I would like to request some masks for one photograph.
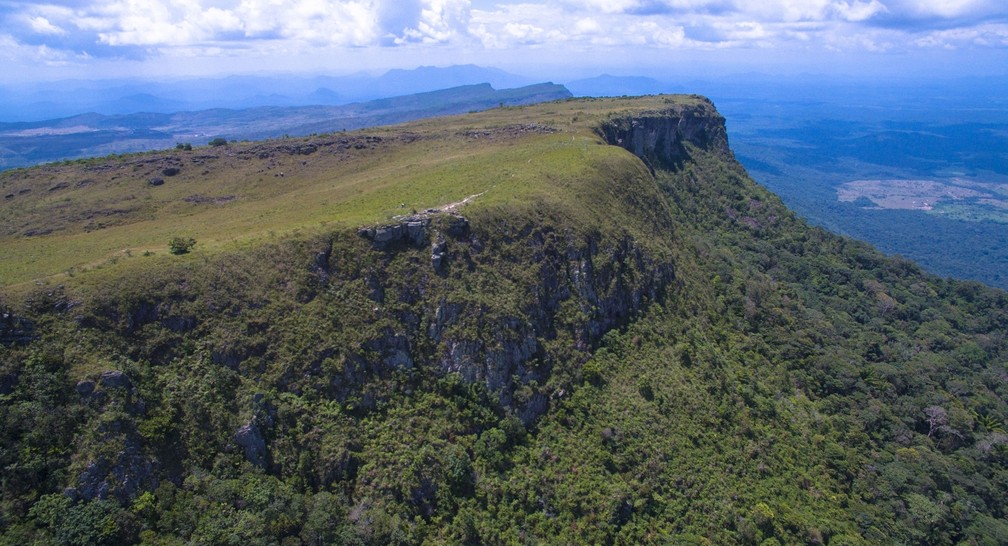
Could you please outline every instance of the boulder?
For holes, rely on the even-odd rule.
[[[122,371],[116,370],[108,370],[110,371],[103,372],[100,377],[101,385],[107,388],[118,388],[129,389],[133,386],[130,380]]]
[[[264,469],[267,461],[267,451],[264,437],[259,427],[254,419],[237,430],[234,437],[237,444],[243,448],[246,459],[254,465]]]
[[[82,380],[77,383],[75,388],[78,395],[84,398],[88,398],[94,392],[96,385],[94,381],[88,380]]]

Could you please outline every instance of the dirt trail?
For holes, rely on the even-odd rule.
[[[471,195],[458,202],[450,203],[437,208],[443,212],[454,212],[458,208],[468,203],[476,198],[481,196],[486,193],[486,191]]]

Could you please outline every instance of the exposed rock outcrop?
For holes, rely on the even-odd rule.
[[[432,244],[431,263],[434,270],[440,274],[444,272],[447,253],[447,242],[443,239],[438,239]]]
[[[660,168],[673,169],[680,167],[690,157],[686,143],[705,149],[731,155],[724,119],[707,99],[699,98],[700,104],[688,106],[670,105],[668,110],[613,117],[599,126],[598,131],[607,142],[624,148],[641,158],[652,170]]]
[[[467,219],[463,216],[440,209],[428,209],[422,212],[395,218],[395,222],[361,228],[357,230],[358,235],[371,241],[375,249],[385,250],[394,249],[398,244],[418,248],[423,246],[431,239],[435,240],[432,254],[443,254],[445,239],[437,234],[442,233],[454,238],[461,238],[468,235],[470,227]]]
[[[235,442],[242,448],[246,459],[254,465],[264,469],[267,463],[267,452],[265,439],[260,428],[254,419],[239,428],[234,435]]]
[[[545,409],[549,392],[536,386],[531,392],[524,386],[545,385],[552,371],[554,355],[543,345],[545,341],[556,338],[562,332],[571,336],[575,353],[587,358],[606,332],[626,324],[650,303],[659,299],[675,277],[675,269],[672,263],[657,262],[629,239],[624,239],[614,246],[601,247],[594,239],[580,245],[568,240],[566,247],[556,245],[557,237],[532,236],[526,243],[532,245],[537,261],[529,265],[535,272],[540,284],[532,287],[531,302],[519,315],[494,316],[494,311],[464,302],[443,300],[432,310],[426,334],[439,348],[433,360],[440,373],[457,373],[466,381],[484,383],[488,389],[499,394],[502,403],[517,410],[524,423],[534,421]],[[474,324],[482,327],[484,335],[474,338],[467,334]],[[580,315],[569,316],[571,305]]]
[[[132,383],[126,374],[118,370],[109,370],[101,374],[100,379],[102,386],[106,387],[128,389],[132,388]]]
[[[81,401],[99,412],[104,413],[113,405],[125,411],[126,416],[105,420],[91,433],[81,437],[81,441],[103,447],[96,450],[97,455],[88,461],[79,473],[73,486],[65,491],[69,496],[86,500],[114,498],[122,502],[128,502],[144,491],[151,491],[158,487],[163,466],[157,458],[151,455],[145,447],[145,440],[137,430],[136,423],[146,416],[146,404],[137,394],[132,381],[123,371],[109,370],[100,374],[97,380],[85,379],[76,383],[75,390]]]
[[[0,307],[0,345],[21,344],[31,341],[35,336],[32,322]]]
[[[162,468],[159,462],[146,456],[140,438],[133,433],[124,436],[123,448],[116,453],[113,459],[100,458],[89,462],[79,475],[75,487],[66,492],[73,497],[78,497],[85,500],[113,498],[125,503],[133,499],[142,492],[156,489],[160,481],[158,477]]]
[[[407,216],[398,222],[357,230],[359,235],[372,241],[376,249],[387,249],[399,244],[405,244],[417,247],[423,246],[427,239],[430,220],[429,216]]]

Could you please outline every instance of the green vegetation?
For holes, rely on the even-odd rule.
[[[85,220],[68,220],[46,236],[9,235],[2,243],[18,249],[19,240],[79,241],[82,257],[32,261],[6,288],[0,325],[0,529],[2,542],[187,544],[656,543],[689,544],[999,544],[1008,539],[1004,490],[1008,489],[1008,295],[979,284],[936,279],[905,260],[887,258],[868,246],[807,225],[751,180],[723,145],[723,121],[707,102],[694,96],[569,102],[429,121],[355,136],[305,138],[315,152],[281,157],[285,176],[260,184],[252,176],[284,142],[232,145],[255,160],[205,159],[218,195],[236,196],[221,205],[173,202],[157,192],[191,195],[190,166],[153,192],[144,213],[124,214],[121,226],[88,231]],[[126,257],[67,277],[58,274],[115,235],[115,248],[156,246],[180,231],[200,239],[199,251],[181,257]],[[402,237],[383,246],[357,233],[359,226],[402,225],[399,214],[426,221],[420,244]],[[174,152],[103,160],[104,173],[148,159],[160,170]],[[32,226],[45,202],[6,211],[18,226]],[[51,174],[43,167],[0,178],[24,187]],[[598,135],[636,129],[619,137],[625,147],[641,146],[648,164]],[[79,200],[92,205],[118,195],[112,180]],[[411,213],[467,199],[456,211],[411,217]]]
[[[170,239],[168,243],[169,253],[176,255],[187,254],[196,244],[196,240],[191,237],[187,237],[175,236]]]

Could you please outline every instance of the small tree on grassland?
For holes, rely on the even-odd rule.
[[[196,243],[195,239],[190,237],[189,238],[177,236],[170,239],[168,244],[170,253],[176,255],[188,253]]]

